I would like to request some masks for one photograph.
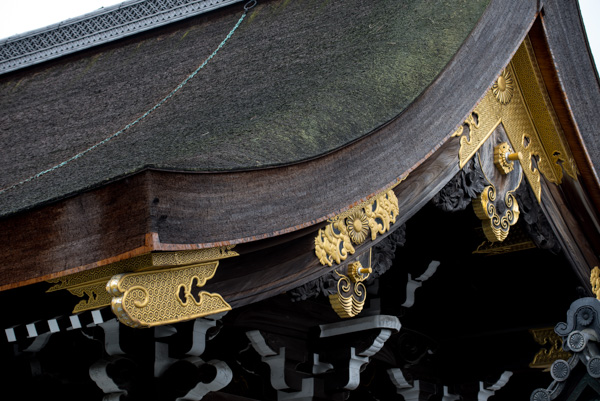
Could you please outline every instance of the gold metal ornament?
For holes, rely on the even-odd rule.
[[[492,91],[494,95],[499,102],[504,105],[508,104],[511,100],[515,89],[513,80],[512,75],[510,71],[505,68],[501,73],[496,81],[492,87]]]
[[[596,296],[596,298],[600,300],[600,270],[598,266],[596,266],[591,270],[590,282],[592,286],[592,291]]]
[[[231,310],[230,306],[220,295],[197,290],[205,285],[207,280],[213,278],[218,266],[218,261],[200,264],[179,268],[166,269],[137,273],[116,274],[106,285],[106,290],[112,297],[111,306],[114,313],[121,323],[135,328],[162,325],[193,319]]]
[[[348,265],[348,274],[350,278],[353,282],[361,282],[368,278],[372,271],[372,267],[364,268],[358,260]]]
[[[519,225],[511,226],[510,235],[506,240],[499,242],[492,242],[485,240],[481,243],[473,253],[473,254],[494,255],[500,255],[530,249],[535,249],[536,247],[528,233]]]
[[[514,167],[514,161],[518,161],[522,158],[522,154],[519,152],[513,152],[508,143],[504,142],[495,147],[494,152],[494,164],[501,173],[505,175],[513,171]]]
[[[529,38],[526,38],[507,67],[501,73],[496,82],[453,136],[460,137],[459,164],[460,169],[474,156],[479,148],[499,125],[503,125],[514,153],[522,155],[521,163],[525,175],[538,201],[541,201],[541,172],[550,182],[561,184],[563,170],[573,179],[577,180],[577,171],[574,159],[567,144],[563,131],[546,90]],[[468,138],[464,131],[468,127]]]
[[[506,208],[504,213],[500,214],[496,205],[496,188],[492,185],[488,185],[483,191],[473,202],[473,207],[477,217],[483,220],[482,226],[487,239],[492,242],[503,241],[508,235],[511,226],[516,224],[520,213],[517,201],[512,192],[506,193],[504,201]]]
[[[204,262],[223,259],[238,256],[237,252],[233,251],[234,245],[195,250],[170,252],[158,252],[150,253],[108,264],[104,266],[48,281],[47,282],[56,284],[47,291],[51,292],[61,290],[66,290],[79,297],[88,297],[80,301],[73,309],[73,313],[100,308],[111,304],[111,297],[106,291],[106,283],[115,275],[121,273],[127,273],[167,267],[184,266]]]
[[[342,318],[348,318],[356,316],[362,311],[366,298],[366,288],[362,282],[354,282],[348,277],[340,273],[336,272],[340,278],[337,284],[337,294],[333,294],[329,296],[329,300],[335,312]]]
[[[369,221],[364,211],[365,210],[355,210],[351,215],[347,217],[346,221],[347,229],[348,234],[352,241],[354,243],[358,245],[364,242],[369,232]]]
[[[347,318],[356,316],[362,311],[366,298],[366,288],[362,282],[367,279],[372,272],[371,263],[372,249],[369,249],[369,267],[365,268],[360,261],[356,261],[349,264],[347,268],[347,276],[337,271],[334,272],[340,277],[337,284],[337,293],[329,296],[330,303],[335,312],[342,318]]]
[[[390,189],[329,220],[330,224],[323,229],[320,229],[315,240],[315,253],[321,264],[331,266],[335,263],[339,264],[347,258],[349,254],[355,254],[355,249],[352,243],[359,244],[364,242],[370,230],[371,240],[375,240],[377,235],[386,233],[397,219],[399,211],[398,200],[393,191]]]
[[[563,350],[561,337],[554,332],[554,328],[550,327],[551,328],[531,329],[529,330],[536,342],[541,345],[550,345],[550,348],[543,348],[535,355],[533,360],[528,366],[532,368],[549,369],[554,362],[560,359],[567,360],[571,357],[571,353]]]
[[[453,135],[454,136],[460,137],[459,162],[459,167],[462,169],[470,159],[474,156],[481,145],[491,134],[493,130],[487,132],[484,130],[479,130],[479,115],[477,110],[474,110],[467,118],[464,123]],[[462,136],[464,132],[464,126],[469,127],[469,138]]]

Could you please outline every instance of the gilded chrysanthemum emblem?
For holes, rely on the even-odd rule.
[[[505,69],[501,73],[497,80],[494,84],[492,88],[493,93],[499,102],[504,105],[508,104],[511,100],[514,92],[514,83],[511,72]]]
[[[356,244],[361,244],[366,238],[369,231],[368,219],[365,214],[362,210],[358,210],[351,214],[346,220],[348,234],[352,241]]]

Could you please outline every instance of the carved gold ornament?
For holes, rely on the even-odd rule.
[[[577,179],[576,165],[565,139],[564,134],[547,93],[530,41],[527,37],[505,70],[503,70],[496,82],[453,136],[460,136],[459,165],[461,169],[499,125],[503,125],[514,153],[522,155],[521,163],[525,175],[538,201],[541,200],[541,172],[550,182],[561,184],[563,169],[572,179]]]
[[[397,219],[399,211],[398,200],[391,189],[329,220],[330,224],[323,229],[320,229],[315,240],[315,253],[322,265],[332,266],[334,262],[339,264],[347,258],[349,254],[355,254],[355,249],[352,243],[361,244],[370,231],[371,240],[375,240],[378,234],[385,234]]]
[[[591,270],[590,282],[592,286],[592,291],[596,296],[596,298],[600,300],[600,270],[598,266],[596,266]]]
[[[512,152],[509,143],[503,142],[495,147],[494,152],[494,164],[501,173],[505,175],[513,171],[514,167],[514,162],[519,160],[522,158],[522,154],[519,152]]]
[[[137,273],[117,274],[106,285],[106,291],[113,297],[111,303],[112,310],[121,323],[135,328],[162,325],[193,319],[231,310],[230,306],[220,295],[197,290],[205,285],[206,281],[213,277],[218,266],[218,261],[185,267]]]
[[[510,71],[505,68],[501,73],[496,81],[492,87],[492,91],[494,95],[499,102],[504,105],[508,104],[511,100],[515,89],[513,80],[512,75]]]
[[[507,238],[510,228],[518,221],[520,210],[514,194],[521,184],[523,174],[523,170],[520,164],[510,160],[510,158],[515,158],[515,154],[507,142],[507,136],[503,124],[499,124],[487,140],[478,151],[477,156],[480,167],[487,185],[479,195],[472,202],[475,214],[482,220],[482,225],[485,236],[491,242],[503,241]]]
[[[351,263],[348,267],[348,272],[350,279],[354,282],[361,282],[368,278],[368,276],[373,272],[371,267],[366,268],[362,266],[362,264],[358,261]]]
[[[342,318],[348,318],[356,316],[362,311],[366,298],[366,288],[362,282],[354,283],[346,276],[339,273],[340,278],[337,284],[337,294],[333,294],[329,296],[329,299],[333,309]]]
[[[563,350],[562,344],[563,342],[560,336],[555,333],[554,328],[543,328],[541,329],[533,329],[529,330],[536,342],[541,345],[550,345],[550,348],[543,348],[535,355],[533,360],[529,365],[529,367],[534,368],[549,369],[554,362],[560,359],[568,361],[572,354]]]
[[[358,245],[364,242],[369,232],[369,222],[367,216],[363,210],[355,210],[346,220],[347,230],[348,234],[352,241],[354,243]]]
[[[508,235],[510,227],[516,223],[520,213],[518,204],[512,192],[506,193],[504,200],[505,208],[504,213],[499,212],[496,202],[496,188],[492,185],[488,185],[483,191],[473,202],[474,211],[479,219],[483,220],[482,226],[487,239],[492,242],[503,241]]]
[[[73,310],[73,314],[110,305],[111,297],[106,291],[106,284],[115,274],[136,272],[153,269],[182,266],[238,256],[237,252],[233,251],[234,245],[220,247],[187,251],[165,252],[154,252],[113,263],[94,269],[85,271],[56,279],[47,282],[56,284],[47,291],[67,290],[78,297],[88,297],[80,301]]]

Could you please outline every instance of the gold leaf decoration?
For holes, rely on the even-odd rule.
[[[355,254],[355,249],[352,243],[361,244],[366,238],[366,234],[370,231],[372,240],[376,239],[377,235],[386,233],[397,219],[399,211],[398,200],[391,189],[329,220],[330,224],[323,229],[320,229],[315,240],[315,253],[321,264],[331,266],[335,263],[339,264],[347,258],[349,254]]]
[[[346,220],[347,230],[350,237],[353,243],[358,244],[356,245],[363,243],[366,238],[369,231],[369,221],[364,211],[362,210],[355,210]]]
[[[504,69],[501,73],[496,81],[492,87],[492,91],[494,95],[499,102],[504,105],[508,104],[512,98],[515,89],[513,80],[512,75],[508,69]]]
[[[554,332],[554,328],[531,329],[529,330],[536,342],[541,345],[550,345],[550,348],[541,348],[535,356],[533,360],[528,366],[532,368],[549,369],[554,362],[560,359],[567,360],[571,357],[571,353],[563,350],[561,337]]]
[[[83,299],[73,308],[73,313],[78,313],[83,311],[95,309],[110,305],[112,299],[105,291],[106,284],[114,275],[122,273],[129,273],[166,267],[181,266],[239,256],[237,252],[233,251],[234,245],[195,250],[168,252],[153,252],[112,263],[93,269],[47,281],[54,284],[47,292],[66,290],[81,298],[88,296],[87,299]]]
[[[596,298],[600,300],[600,269],[597,265],[592,269],[590,277],[590,282],[592,286],[592,291],[596,296]]]
[[[482,192],[473,203],[473,207],[477,217],[483,220],[483,229],[487,239],[491,242],[503,241],[508,235],[510,227],[516,223],[520,214],[519,206],[512,192],[508,192],[503,200],[505,204],[505,211],[501,216],[498,212],[498,208],[496,204],[496,188],[492,185],[488,185]]]
[[[338,293],[328,296],[333,309],[341,318],[348,318],[356,316],[362,311],[366,298],[366,288],[362,282],[354,282],[348,277],[336,272],[340,278],[337,284]]]
[[[500,74],[498,79],[462,125],[452,136],[460,137],[459,167],[463,168],[470,158],[474,156],[479,148],[500,124],[504,126],[513,151],[522,155],[521,164],[525,175],[538,201],[541,202],[541,187],[540,174],[544,175],[550,182],[560,184],[562,180],[563,170],[573,179],[577,180],[577,168],[563,131],[548,94],[529,39],[526,38],[507,67]]]
[[[211,279],[214,275],[219,264],[215,262],[200,264],[180,268],[164,269],[139,273],[119,274],[114,276],[106,285],[106,289],[112,297],[111,306],[113,311],[121,323],[134,327],[149,327],[179,322],[231,310],[230,305],[218,294],[212,294],[204,291],[198,292],[197,289],[204,286],[207,280]]]

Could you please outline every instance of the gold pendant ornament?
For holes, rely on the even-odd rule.
[[[491,242],[503,241],[507,238],[511,226],[517,223],[520,213],[519,207],[514,193],[520,185],[522,180],[522,168],[518,161],[518,153],[514,152],[506,140],[506,135],[503,125],[499,124],[486,142],[482,145],[477,154],[484,177],[488,184],[473,202],[474,211],[478,218],[482,220],[482,225],[485,236]]]
[[[137,273],[117,274],[106,285],[106,290],[112,297],[111,306],[113,311],[121,323],[135,328],[156,326],[189,320],[231,310],[230,306],[220,295],[197,290],[205,285],[206,281],[213,277],[218,266],[218,261],[208,263],[177,268]]]
[[[597,299],[600,300],[600,267],[596,266],[592,269],[590,277],[590,283],[592,286],[592,291],[596,296]]]
[[[372,271],[371,267],[367,268],[363,268],[361,263],[358,261],[348,265],[348,276],[341,274],[336,271],[336,273],[340,278],[337,284],[337,294],[333,294],[329,296],[330,303],[335,312],[342,318],[348,318],[356,316],[362,311],[366,298],[366,288],[362,282],[367,279]]]
[[[504,199],[504,213],[501,212],[496,205],[496,188],[492,185],[488,185],[473,203],[475,213],[479,219],[483,220],[482,226],[486,237],[490,242],[504,241],[508,235],[511,226],[517,222],[520,213],[517,201],[512,192],[506,193]]]

